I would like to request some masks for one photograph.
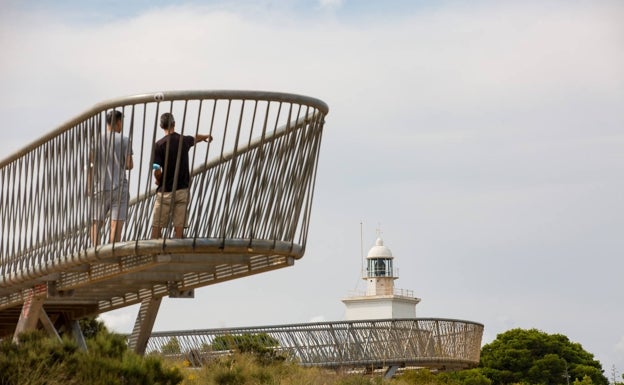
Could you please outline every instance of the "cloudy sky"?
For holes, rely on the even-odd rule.
[[[620,1],[387,1],[359,0],[171,1],[123,0],[91,1],[0,0],[0,114],[4,128],[0,148],[1,159],[101,101],[123,96],[165,90],[216,89],[246,89],[291,92],[317,97],[329,105],[306,255],[294,267],[199,289],[192,300],[164,300],[154,330],[171,330],[264,325],[343,319],[345,309],[340,299],[365,286],[359,278],[361,259],[361,232],[365,252],[374,244],[377,228],[394,254],[400,277],[395,286],[412,290],[423,300],[417,307],[417,316],[463,319],[485,324],[484,344],[510,328],[533,328],[566,335],[596,356],[609,376],[613,365],[624,372],[624,151],[624,3]],[[104,319],[115,331],[130,332],[138,308],[134,307],[105,314]]]

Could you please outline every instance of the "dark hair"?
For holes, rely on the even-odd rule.
[[[107,113],[106,118],[106,122],[108,125],[112,125],[118,121],[123,119],[123,113],[120,111],[116,110],[112,110]]]
[[[168,113],[163,113],[160,118],[160,127],[163,129],[169,129],[175,125],[175,121],[173,116],[171,113],[167,112]]]

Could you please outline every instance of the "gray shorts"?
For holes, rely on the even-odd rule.
[[[187,227],[187,208],[189,200],[189,189],[178,189],[175,193],[169,192],[160,192],[156,194],[153,215],[153,227],[167,227],[170,222],[173,222],[174,227]],[[170,213],[172,216],[170,219]]]
[[[93,198],[93,212],[92,219],[95,221],[104,221],[110,210],[111,220],[125,221],[127,216],[129,197],[129,193],[127,185],[111,191],[102,191],[95,194]]]

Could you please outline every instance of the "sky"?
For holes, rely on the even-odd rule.
[[[356,0],[212,1],[119,0],[97,1],[0,0],[0,111],[5,129],[0,145],[1,160],[101,101],[123,96],[168,90],[233,89],[290,92],[319,98],[330,105],[323,136],[306,255],[292,267],[195,290],[195,299],[164,299],[153,330],[158,331],[270,325],[344,319],[343,298],[366,287],[360,276],[361,260],[380,233],[400,272],[395,287],[411,290],[421,299],[416,316],[476,321],[485,325],[483,344],[511,328],[532,328],[565,335],[599,359],[609,379],[613,369],[624,373],[624,151],[624,1],[388,1]],[[110,329],[130,333],[138,308],[134,306],[102,315]]]

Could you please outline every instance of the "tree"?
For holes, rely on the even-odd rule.
[[[279,342],[277,340],[266,333],[252,334],[245,333],[240,335],[229,335],[219,336],[214,339],[212,343],[212,350],[218,351],[221,350],[235,350],[244,353],[262,353],[275,347],[279,346]]]
[[[161,347],[160,351],[164,354],[179,354],[181,353],[181,349],[180,344],[176,336],[170,338],[168,342]]]
[[[585,376],[595,385],[608,385],[608,380],[604,375],[600,362],[594,359],[594,355],[584,350],[580,344],[571,342],[566,336],[559,334],[548,334],[536,329],[512,329],[497,336],[496,340],[482,347],[480,366],[481,372],[491,380],[493,385],[500,385],[516,383],[521,383],[552,385],[567,385],[576,381],[586,384]]]
[[[84,337],[87,339],[93,338],[100,333],[107,331],[107,329],[104,323],[94,317],[88,317],[79,320],[80,327],[82,331]]]
[[[276,349],[279,345],[279,341],[266,333],[251,334],[247,333],[239,335],[229,335],[219,336],[214,339],[211,346],[212,350],[217,351],[229,350],[249,354],[256,356],[261,363],[267,364],[284,361],[286,357],[279,354]]]
[[[594,385],[593,382],[589,376],[584,376],[582,380],[577,380],[579,379],[574,380],[573,385]]]

